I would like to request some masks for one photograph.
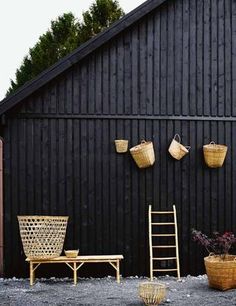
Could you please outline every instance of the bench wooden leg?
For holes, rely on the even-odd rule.
[[[74,262],[73,265],[73,269],[74,281],[74,285],[78,284],[77,283],[77,271],[76,262]]]
[[[33,264],[34,263],[30,262],[30,285],[31,287],[34,283],[35,279],[35,274]]]
[[[117,265],[116,273],[117,279],[117,283],[120,283],[120,272],[119,261],[118,259],[116,263]]]

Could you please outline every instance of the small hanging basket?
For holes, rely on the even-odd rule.
[[[118,153],[123,153],[127,152],[128,148],[128,140],[118,139],[120,140],[115,140],[115,145],[117,154]]]
[[[185,146],[180,143],[181,141],[179,134],[176,134],[172,140],[172,141],[170,145],[168,150],[172,157],[178,160],[182,159],[185,155],[189,153],[190,147],[191,146]]]
[[[140,297],[146,305],[152,305],[152,306],[160,304],[165,298],[166,294],[166,287],[164,284],[152,282],[148,282],[144,283],[141,283],[139,286],[139,295]]]
[[[213,141],[209,143],[211,144],[205,145],[203,147],[204,159],[208,167],[213,168],[223,167],[222,166],[223,164],[226,156],[227,150],[227,146],[223,145],[215,144]]]
[[[145,140],[142,140],[140,144],[135,146],[130,149],[130,152],[134,160],[139,168],[145,168],[149,167],[153,165],[155,161],[155,155],[153,145],[154,144],[150,141],[146,142]]]

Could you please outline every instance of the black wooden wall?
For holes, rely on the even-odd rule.
[[[28,268],[24,261],[16,216],[22,214],[70,215],[65,248],[79,247],[81,254],[123,254],[125,258],[122,264],[122,275],[148,275],[149,267],[147,211],[149,203],[156,209],[169,209],[176,205],[178,217],[181,270],[182,275],[203,273],[203,252],[191,242],[190,231],[193,226],[208,233],[214,230],[236,231],[236,137],[236,102],[236,1],[232,0],[170,0],[96,51],[22,102],[20,106],[7,114],[7,123],[4,128],[4,157],[5,275],[26,275]],[[141,170],[137,168],[129,154],[116,154],[113,139],[128,138],[130,146],[136,145],[142,138],[153,141],[156,154],[156,162],[153,167]],[[228,154],[223,168],[210,170],[204,165],[201,146],[212,141],[228,145]],[[190,154],[180,161],[176,161],[169,156],[167,149],[175,133],[180,133],[183,143],[191,146]],[[103,267],[94,268],[99,273],[114,272]],[[94,273],[86,268],[80,273]],[[57,273],[71,274],[69,270]]]

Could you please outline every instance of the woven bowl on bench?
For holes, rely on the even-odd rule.
[[[145,304],[145,305],[152,306],[158,305],[160,303],[165,299],[166,293],[166,287],[164,284],[152,282],[146,282],[139,285],[139,295],[142,299]]]
[[[76,258],[78,256],[79,250],[64,250],[65,254],[67,258]]]
[[[68,217],[66,216],[18,216],[19,227],[20,229],[20,234],[22,242],[25,255],[30,259],[45,259],[54,258],[60,256],[62,251],[67,227]]]

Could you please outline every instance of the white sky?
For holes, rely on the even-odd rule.
[[[28,54],[29,48],[34,46],[40,36],[50,28],[50,22],[58,17],[58,16],[71,11],[76,17],[80,19],[84,10],[85,12],[94,1],[90,0],[42,0],[38,1],[34,0],[2,0],[0,3],[0,82],[0,102],[5,96],[5,94],[10,85],[10,79],[14,79],[16,70],[20,65],[24,56]],[[127,13],[138,6],[146,0],[118,0],[120,5],[126,13]]]

